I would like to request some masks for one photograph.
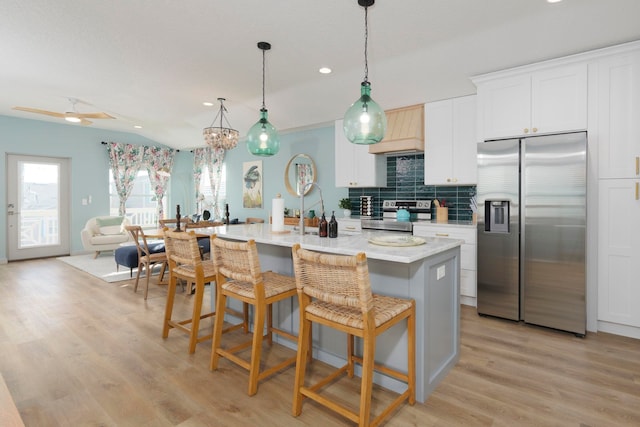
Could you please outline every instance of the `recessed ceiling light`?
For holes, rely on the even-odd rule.
[[[215,105],[211,102],[206,101],[202,103],[204,104],[202,105],[209,107]]]
[[[142,126],[140,125],[134,125],[133,127],[137,129],[142,129]]]
[[[563,0],[547,0],[548,3],[557,3]]]
[[[320,73],[323,74],[328,74],[332,72],[331,68],[327,67],[321,67],[319,70]]]

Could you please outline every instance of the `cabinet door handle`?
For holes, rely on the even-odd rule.
[[[639,200],[640,198],[640,183],[636,182],[635,185],[635,200]]]
[[[447,237],[450,235],[447,233],[436,233],[436,236],[439,237]]]
[[[539,130],[535,127],[533,129],[532,127],[532,132],[535,133]]]
[[[640,175],[640,157],[636,156],[635,161],[636,171],[636,175]]]
[[[447,178],[446,182],[447,180],[447,182],[451,182],[451,178]]]
[[[526,134],[530,131],[529,130],[528,128],[524,128],[523,132]]]

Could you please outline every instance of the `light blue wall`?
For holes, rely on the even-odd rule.
[[[71,253],[83,252],[80,236],[80,232],[88,218],[109,213],[108,180],[109,166],[106,147],[100,143],[112,141],[149,146],[163,145],[134,133],[108,131],[95,128],[0,116],[0,152],[3,158],[0,164],[0,175],[6,184],[6,154],[34,155],[71,158],[71,213],[70,230]],[[337,210],[338,199],[349,196],[346,188],[335,188],[334,149],[333,125],[326,127],[281,135],[281,150],[275,157],[262,159],[249,154],[243,142],[227,153],[227,192],[231,218],[261,217],[268,221],[272,200],[278,192],[285,198],[285,206],[293,209],[299,207],[299,198],[287,194],[284,182],[284,171],[287,163],[293,155],[303,153],[312,157],[316,164],[318,173],[318,183],[322,189],[327,213]],[[171,197],[167,216],[175,215],[175,205],[180,204],[182,214],[195,213],[195,203],[193,199],[192,154],[186,149],[176,154],[171,181]],[[242,209],[242,162],[263,160],[263,195],[264,203],[262,209]],[[0,242],[0,260],[7,260],[6,212],[6,185],[0,185]],[[318,192],[314,189],[306,198],[312,203],[318,199]],[[92,195],[92,204],[83,206],[80,199]]]
[[[131,133],[108,131],[95,128],[0,116],[0,151],[2,158],[0,165],[0,174],[3,183],[0,187],[0,201],[2,208],[0,212],[0,260],[7,260],[6,202],[7,154],[16,154],[67,158],[71,159],[71,191],[70,198],[71,210],[70,233],[71,253],[83,252],[80,236],[80,232],[89,217],[108,214],[109,210],[108,181],[108,159],[106,147],[100,143],[112,141],[143,145],[162,145],[141,136]],[[80,199],[92,195],[92,204],[83,206]]]
[[[299,208],[300,199],[288,193],[285,186],[284,173],[287,164],[291,157],[297,154],[307,154],[314,160],[317,170],[317,182],[322,190],[326,213],[330,216],[332,209],[341,212],[338,208],[338,200],[348,196],[348,189],[335,187],[334,134],[334,125],[325,127],[292,133],[281,134],[281,144],[279,153],[275,156],[268,158],[261,158],[249,154],[244,144],[240,143],[235,149],[228,152],[226,157],[227,167],[227,190],[230,218],[238,218],[241,222],[247,217],[260,217],[268,221],[271,209],[272,200],[279,192],[285,200],[285,207],[292,209]],[[243,183],[242,162],[262,160],[263,174],[263,209],[246,209],[242,207],[242,189]],[[309,206],[319,199],[319,192],[314,187],[305,198],[305,205]],[[319,205],[314,208],[317,214],[321,214]]]

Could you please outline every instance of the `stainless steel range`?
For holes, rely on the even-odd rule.
[[[361,218],[361,227],[364,229],[385,230],[407,232],[413,232],[413,223],[417,221],[427,221],[431,220],[431,200],[384,200],[382,206],[383,210],[383,214],[382,218]],[[409,212],[409,221],[397,221],[397,211],[403,208]]]

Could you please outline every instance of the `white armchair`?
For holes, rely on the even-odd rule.
[[[94,259],[99,255],[101,251],[114,250],[118,248],[121,244],[130,241],[131,237],[124,227],[131,224],[125,217],[102,216],[89,219],[81,233],[81,240],[86,251],[95,251]]]

